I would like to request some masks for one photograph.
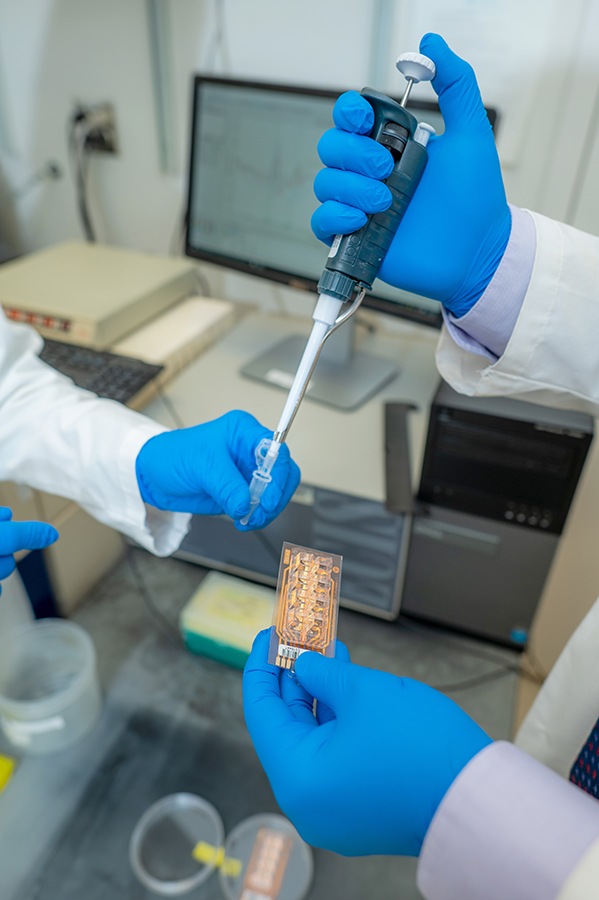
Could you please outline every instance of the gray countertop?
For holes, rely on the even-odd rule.
[[[133,900],[152,897],[135,880],[128,863],[128,841],[136,821],[151,802],[176,790],[200,794],[218,807],[227,831],[248,815],[278,808],[253,749],[242,718],[241,673],[215,662],[190,655],[177,640],[177,615],[203,578],[205,569],[174,559],[158,559],[140,550],[130,549],[156,614],[144,602],[127,558],[89,596],[73,617],[90,632],[97,649],[99,670],[107,701],[100,723],[79,745],[52,757],[23,759],[15,777],[0,797],[0,897],[5,900]],[[339,622],[339,637],[348,645],[354,662],[414,677],[446,690],[494,738],[510,737],[516,682],[516,653],[406,621],[388,623],[342,609]],[[419,898],[415,883],[416,860],[404,858],[374,857],[348,859],[315,849],[315,876],[309,899],[382,900]],[[215,876],[202,891],[187,895],[192,900],[214,900],[221,896]]]

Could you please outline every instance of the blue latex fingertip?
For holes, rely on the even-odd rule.
[[[47,540],[49,545],[55,542],[60,537],[59,533],[55,527],[51,525],[47,525]]]
[[[357,173],[344,171],[332,168],[325,168],[318,173],[314,180],[314,191],[317,197],[322,203],[331,200],[357,208],[369,214],[386,211],[392,203],[393,197],[388,187],[382,182]]]
[[[374,124],[374,111],[369,102],[357,92],[351,90],[341,95],[336,102],[333,111],[333,119],[337,127],[343,130],[360,134],[370,134]]]
[[[347,647],[341,640],[337,639],[336,641],[335,658],[347,662],[351,662],[351,659],[349,651]]]
[[[0,556],[0,581],[6,578],[16,569],[16,563],[14,558],[11,554],[10,556]]]
[[[337,128],[333,128],[324,133],[318,142],[317,149],[321,160],[325,166],[358,173],[380,180],[388,177],[393,169],[393,158],[389,150],[381,144],[365,136],[346,132]]]
[[[341,234],[349,234],[360,229],[367,222],[367,215],[361,210],[333,201],[327,201],[314,212],[311,221],[311,226],[314,234],[320,240],[327,241],[332,235]]]

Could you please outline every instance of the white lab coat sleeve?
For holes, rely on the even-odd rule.
[[[587,412],[595,416],[599,415],[599,345],[597,341],[599,330],[599,238],[531,212],[536,230],[536,251],[532,275],[512,335],[502,356],[494,363],[479,355],[458,347],[444,326],[437,350],[437,364],[441,374],[457,391],[472,396],[511,396],[541,404]]]
[[[555,900],[590,900],[599,896],[599,840],[594,842],[584,855],[565,882]]]
[[[515,739],[516,745],[564,777],[568,777],[572,766],[599,716],[599,599],[585,617],[571,637],[551,671],[523,722]]]
[[[116,402],[97,398],[94,394],[75,387],[72,381],[45,364],[37,356],[42,343],[41,338],[29,327],[12,323],[0,311],[0,480],[9,480],[74,500],[98,520],[133,538],[147,549],[161,556],[170,554],[176,549],[187,531],[190,515],[163,512],[145,505],[140,497],[135,470],[135,462],[140,449],[148,439],[166,429],[144,416],[130,410]]]
[[[589,865],[585,857],[599,838],[599,803],[508,742],[497,742],[487,747],[471,760],[448,790],[429,826],[420,856],[417,878],[418,888],[427,900],[555,900],[561,889],[565,891],[578,866],[581,872]],[[559,900],[581,900],[578,895],[563,894]],[[595,881],[594,892],[584,895],[584,900],[599,896]]]

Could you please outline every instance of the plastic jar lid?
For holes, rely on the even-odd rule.
[[[135,875],[142,885],[152,892],[164,896],[178,896],[197,888],[207,880],[214,870],[217,862],[217,852],[222,846],[224,838],[224,826],[219,814],[210,803],[196,795],[187,793],[178,793],[166,796],[149,807],[139,820],[132,834],[129,847],[130,864]],[[194,849],[201,844],[205,852],[194,857]]]
[[[265,829],[283,834],[291,839],[291,845],[285,848],[286,862],[279,886],[275,884],[270,890],[268,883],[262,882],[260,893],[266,898],[280,900],[302,900],[306,895],[311,885],[313,874],[313,859],[310,847],[304,842],[290,822],[282,816],[273,814],[260,814],[245,819],[232,830],[225,843],[225,860],[239,860],[241,865],[237,871],[234,866],[224,865],[219,871],[219,880],[224,897],[228,900],[240,900],[244,887],[251,891],[251,886],[243,884],[249,864],[260,830]]]

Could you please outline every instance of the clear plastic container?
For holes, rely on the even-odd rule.
[[[138,881],[151,892],[163,896],[178,896],[198,888],[208,880],[220,859],[224,837],[224,826],[216,809],[207,801],[196,795],[188,793],[178,793],[164,797],[148,808],[136,825],[130,840],[129,853],[130,864]],[[206,852],[194,854],[199,845]]]
[[[20,626],[0,641],[0,725],[9,742],[17,749],[25,753],[40,755],[61,750],[73,744],[90,731],[100,715],[102,703],[96,668],[95,648],[87,632],[74,622],[57,619],[44,619]]]
[[[286,861],[279,887],[276,883],[272,889],[265,885],[260,893],[271,900],[302,900],[308,892],[313,878],[313,857],[310,847],[304,842],[290,822],[281,815],[271,814],[260,814],[245,819],[230,832],[225,843],[225,860],[239,860],[241,864],[237,872],[233,866],[224,866],[219,871],[219,880],[224,897],[228,900],[240,900],[244,889],[244,881],[257,838],[262,829],[279,832],[291,839],[291,846],[285,849]],[[251,886],[246,885],[246,893],[251,893]]]

